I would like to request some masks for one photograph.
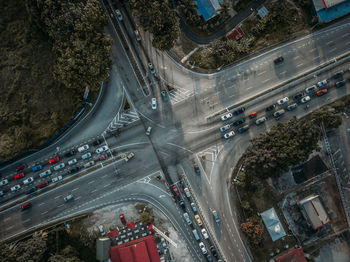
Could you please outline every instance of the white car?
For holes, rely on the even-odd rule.
[[[90,158],[92,156],[90,152],[87,153],[83,155],[82,156],[83,161],[84,160]]]
[[[65,166],[64,162],[63,164],[62,162],[61,164],[54,166],[54,170],[57,171],[64,168]]]
[[[226,125],[220,128],[220,131],[223,132],[229,129],[230,128],[230,124]]]
[[[138,30],[136,30],[134,31],[136,38],[137,41],[141,41],[141,37]]]
[[[25,185],[35,182],[34,181],[33,177],[30,177],[26,179],[23,181],[24,186]]]
[[[123,20],[122,14],[121,14],[120,10],[117,9],[115,10],[118,20],[121,21]]]
[[[234,131],[232,131],[230,132],[225,134],[224,137],[225,138],[227,139],[234,136],[235,135]]]
[[[54,183],[62,180],[64,178],[62,176],[58,176],[52,179],[53,184]]]
[[[152,98],[152,108],[154,111],[157,107],[156,98]]]
[[[202,243],[204,242],[200,242],[199,245],[199,246],[201,250],[204,255],[207,254],[207,251],[204,244]]]
[[[68,161],[68,165],[73,165],[77,163],[77,159],[72,159]]]
[[[101,236],[105,236],[106,234],[104,230],[104,229],[103,225],[101,225],[98,227],[101,234]]]
[[[108,146],[104,145],[106,146],[103,146],[97,149],[96,152],[98,154],[99,154],[108,150]]]
[[[306,88],[305,91],[307,94],[311,94],[312,93],[317,89],[316,85],[313,85],[313,86]]]
[[[87,144],[78,148],[78,152],[83,152],[89,149],[89,147]]]
[[[209,237],[207,233],[206,229],[203,228],[201,231],[202,235],[203,235],[204,239],[208,239]]]
[[[151,73],[151,74],[155,74],[155,70],[151,62],[150,64],[149,62],[148,66]]]
[[[0,197],[4,195],[3,191],[0,191]]]
[[[67,202],[73,199],[73,195],[71,193],[69,196],[68,194],[65,198],[64,196],[64,201]]]
[[[12,187],[11,188],[12,193],[13,192],[17,191],[21,189],[21,186],[20,185],[16,185]]]
[[[306,96],[301,99],[301,103],[306,103],[310,101],[310,99],[311,101],[310,96]]]
[[[327,80],[325,80],[327,79],[323,80],[317,83],[317,86],[320,88],[327,85]]]
[[[6,178],[4,181],[3,179],[0,183],[0,186],[3,186],[8,184],[8,180]]]
[[[284,97],[284,98],[277,101],[278,106],[279,105],[282,105],[288,102],[289,100],[289,98],[288,97]]]
[[[224,121],[225,121],[233,117],[232,113],[229,113],[223,116],[221,116],[221,120]]]
[[[50,175],[52,174],[50,173],[52,173],[50,169],[48,170],[47,170],[39,174],[41,175],[38,175],[42,178],[47,176]]]
[[[262,117],[260,118],[255,121],[256,125],[259,125],[263,123],[267,120],[266,117]]]

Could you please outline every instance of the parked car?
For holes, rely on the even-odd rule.
[[[191,194],[188,188],[186,187],[185,186],[184,191],[186,196],[189,200],[191,198]]]
[[[196,203],[191,202],[193,203],[190,204],[193,211],[195,214],[197,212],[197,208],[195,204]]]
[[[153,63],[148,63],[149,71],[150,69],[151,74],[155,74],[155,70],[152,64]]]
[[[96,163],[93,161],[94,160],[90,161],[84,164],[84,167],[87,168],[92,166]]]
[[[151,133],[152,127],[149,126],[146,131],[146,135],[149,136]]]
[[[48,163],[51,164],[58,162],[60,159],[58,156],[56,157],[54,157],[49,160]]]
[[[128,153],[130,154],[126,154],[128,155],[124,158],[126,162],[127,162],[134,157],[134,153],[132,152]]]
[[[232,113],[229,113],[223,116],[221,116],[221,120],[224,121],[225,121],[233,117]]]
[[[96,150],[96,153],[99,154],[108,150],[109,149],[107,145],[105,145],[101,147]]]
[[[178,198],[180,195],[179,191],[176,185],[173,185],[172,189]]]
[[[71,174],[78,172],[80,169],[80,167],[78,166],[71,168],[68,172]]]
[[[202,228],[204,229],[201,229],[201,232],[204,238],[204,239],[208,239],[209,237],[207,232],[206,229]]]
[[[96,146],[100,145],[103,141],[100,139],[96,139],[93,143],[93,144],[91,145]]]
[[[218,258],[218,255],[216,250],[214,246],[210,246],[210,250],[212,254],[215,258]]]
[[[193,165],[195,173],[198,175],[200,175],[200,170],[197,164],[195,164]]]
[[[274,110],[276,106],[275,104],[269,106],[265,109],[266,111],[267,112]]]
[[[194,216],[199,227],[200,226],[201,227],[202,226],[202,222],[199,215],[197,214]]]
[[[18,173],[20,174],[16,174],[14,177],[15,180],[19,179],[24,177],[24,173]]]
[[[220,219],[216,211],[214,210],[213,209],[212,213],[216,223],[219,223],[220,221]]]
[[[241,107],[237,109],[233,112],[235,114],[233,115],[237,115],[241,114],[245,112],[245,108],[243,107]]]
[[[284,62],[284,60],[283,56],[281,56],[279,57],[274,60],[274,64],[277,65],[278,65]]]
[[[5,180],[0,181],[0,186],[3,186],[8,184],[8,180],[7,179],[3,179]]]
[[[234,126],[238,126],[244,123],[245,122],[245,118],[241,118],[243,119],[240,119],[234,122],[233,124]]]
[[[301,99],[301,103],[306,103],[310,101],[310,99],[311,101],[310,96],[306,96]]]
[[[99,157],[99,160],[102,161],[108,158],[108,154],[107,153],[102,155]]]
[[[34,182],[34,178],[32,177],[30,177],[28,178],[24,180],[23,181],[24,186],[25,185],[30,184]]]
[[[192,223],[189,217],[188,213],[184,213],[183,215],[188,225],[192,225]]]
[[[18,172],[26,168],[28,166],[24,163],[22,164],[16,168],[16,172]]]
[[[54,170],[57,171],[64,168],[65,166],[64,162],[63,164],[62,162],[61,164],[54,166]]]
[[[83,155],[82,156],[81,158],[84,160],[91,158],[92,154],[89,152]]]
[[[337,88],[345,86],[346,81],[344,80],[340,80],[342,81],[339,81],[335,83],[335,87],[337,87]]]
[[[207,254],[207,251],[204,244],[202,243],[204,242],[200,242],[199,245],[199,246],[201,250],[204,255]]]
[[[43,188],[47,186],[48,186],[48,181],[45,181],[37,185],[38,188]]]
[[[2,191],[0,191],[0,196],[1,198],[4,194],[4,192]]]
[[[164,102],[168,101],[168,98],[165,91],[161,91],[161,95]]]
[[[38,190],[37,187],[33,187],[31,188],[27,190],[26,191],[27,196],[28,195],[34,193]]]
[[[317,87],[320,88],[325,87],[327,84],[328,83],[326,79],[324,80],[323,80],[317,83]]]
[[[337,72],[337,73],[333,75],[333,79],[335,80],[339,80],[337,81],[342,80],[343,80],[343,77],[344,71],[341,71]]]
[[[120,222],[121,220],[122,224],[126,225],[127,222],[126,221],[124,214],[119,214]]]
[[[322,89],[316,92],[317,96],[322,96],[328,92],[328,90],[326,89]]]
[[[192,230],[194,236],[197,241],[201,240],[200,239],[198,233],[196,229]]]
[[[16,185],[12,187],[11,188],[11,192],[15,192],[21,189],[21,186],[20,185]]]
[[[106,235],[103,225],[101,225],[98,227],[100,232],[101,236],[105,236]]]
[[[152,98],[151,103],[153,111],[154,110],[157,108],[156,98]]]
[[[116,9],[115,12],[118,20],[121,21],[123,20],[123,17],[119,9]]]
[[[75,153],[75,151],[73,150],[68,151],[67,154],[66,152],[64,156],[68,158],[69,157],[73,156]]]
[[[306,94],[311,94],[315,92],[317,88],[316,85],[314,85],[305,89]]]
[[[274,117],[277,118],[278,118],[284,114],[286,112],[284,111],[286,110],[283,109],[279,110],[274,113]]]
[[[259,125],[263,123],[267,120],[266,117],[262,117],[260,118],[255,121],[256,125]]]
[[[73,200],[73,196],[74,195],[71,194],[67,195],[65,198],[64,196],[64,201],[67,202]]]
[[[134,31],[135,35],[137,41],[141,41],[141,37],[138,30],[136,30]]]
[[[225,134],[224,133],[224,138],[227,139],[232,137],[235,136],[235,132],[234,131],[230,131],[232,132],[229,132]]]
[[[277,101],[278,106],[279,105],[282,105],[288,102],[289,100],[289,98],[288,97],[284,97],[284,98]]]
[[[228,124],[220,128],[220,131],[223,132],[224,132],[230,128],[230,124]]]
[[[213,259],[212,258],[208,253],[207,257],[206,257],[208,262],[213,262]]]
[[[86,145],[84,145],[78,148],[78,152],[83,152],[89,149],[89,147],[86,143]]]
[[[291,111],[297,108],[297,103],[292,103],[294,104],[289,105],[287,108],[288,111]]]
[[[252,119],[256,117],[257,117],[257,112],[253,112],[248,115],[250,119]]]
[[[299,92],[301,93],[296,93],[298,94],[294,95],[294,97],[293,97],[295,101],[298,101],[303,97],[304,93],[303,92]]]
[[[23,204],[20,206],[20,207],[22,211],[28,209],[32,206],[30,202],[28,202]]]
[[[58,176],[52,179],[52,182],[55,183],[60,181],[64,179],[63,178],[60,174],[60,176]]]
[[[42,167],[39,163],[38,165],[34,166],[32,169],[33,172],[36,172],[42,169]]]
[[[185,204],[183,200],[182,199],[179,203],[180,206],[185,212],[186,208]]]
[[[49,170],[51,169],[47,170],[39,174],[40,177],[42,178],[52,174],[51,170]]]
[[[239,134],[240,133],[243,133],[247,131],[249,129],[249,125],[246,125],[238,129]]]
[[[78,162],[77,159],[72,159],[68,161],[68,165],[74,165]]]

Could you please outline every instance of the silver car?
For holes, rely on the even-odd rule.
[[[62,162],[61,164],[54,166],[54,170],[57,171],[64,168],[65,166],[64,162],[63,164]]]
[[[256,125],[259,125],[263,123],[267,120],[266,117],[262,117],[260,118],[255,121]]]
[[[84,160],[90,158],[92,156],[90,152],[87,153],[83,155],[82,156],[83,161]]]
[[[223,132],[224,132],[230,128],[230,124],[228,124],[220,128],[220,131]]]

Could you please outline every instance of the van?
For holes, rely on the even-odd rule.
[[[192,225],[192,223],[189,217],[188,213],[184,213],[183,215],[188,225]]]
[[[193,230],[192,231],[194,236],[197,241],[201,240],[200,239],[196,229],[195,229]]]
[[[93,161],[89,161],[88,163],[84,164],[84,167],[87,168],[92,166],[96,163]]]
[[[184,191],[187,198],[190,198],[191,196],[191,195],[188,188],[186,188],[188,187],[184,188]]]
[[[149,126],[146,131],[146,135],[149,136],[151,133],[152,127]]]
[[[42,178],[45,177],[49,175],[51,175],[51,173],[52,173],[50,169],[48,170],[47,170],[44,172],[40,173],[40,175],[38,175]]]

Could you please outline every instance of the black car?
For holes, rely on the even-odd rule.
[[[278,56],[278,58],[274,60],[274,64],[277,65],[283,63],[284,59],[281,55],[279,58]]]
[[[101,144],[103,141],[99,139],[97,139],[93,142],[93,146],[97,146]]]
[[[214,246],[210,246],[210,250],[214,257],[217,258],[218,258],[218,255],[216,250]]]
[[[245,122],[245,118],[241,118],[243,119],[240,119],[234,122],[233,124],[234,126],[238,126],[244,123]]]
[[[32,188],[27,190],[26,193],[28,195],[33,193],[37,191],[37,188],[35,187]]]
[[[194,170],[197,175],[200,175],[200,170],[197,164],[194,164]]]
[[[243,133],[247,131],[249,129],[249,125],[246,125],[238,129],[239,134],[240,133]]]
[[[81,169],[79,168],[81,167],[77,166],[69,170],[69,173],[72,174],[77,172]]]
[[[345,80],[342,80],[337,82],[336,81],[335,86],[338,88],[344,86],[345,86]]]
[[[333,79],[335,80],[339,80],[337,81],[343,80],[343,77],[344,71],[341,71],[333,75]]]
[[[245,110],[245,109],[246,108],[242,107],[238,109],[233,112],[235,114],[233,115],[238,115],[243,113]]]
[[[274,110],[276,106],[275,104],[268,106],[266,109],[267,112]]]
[[[299,93],[294,96],[294,100],[299,101],[303,96],[304,95],[302,91],[301,93]]]
[[[76,153],[74,152],[76,151],[72,150],[68,152],[64,155],[66,157],[70,157],[74,155]]]
[[[180,207],[184,210],[186,209],[185,204],[183,200],[182,199],[179,203]]]

